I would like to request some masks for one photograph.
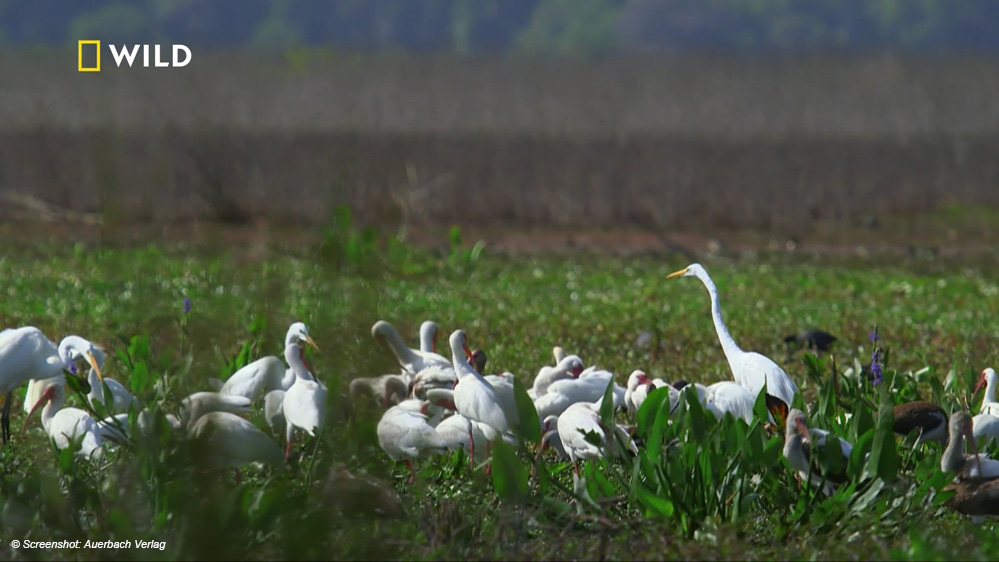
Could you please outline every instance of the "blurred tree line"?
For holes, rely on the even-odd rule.
[[[817,50],[964,50],[989,51],[999,49],[999,1],[985,0],[0,0],[0,44],[65,45],[82,38],[98,38],[112,42],[176,42],[200,46],[275,49],[304,45],[360,50],[450,51],[461,54],[506,53],[571,55],[698,50],[720,51]]]

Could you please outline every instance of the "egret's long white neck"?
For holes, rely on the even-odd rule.
[[[104,402],[104,395],[103,386],[96,372],[93,368],[89,368],[88,381],[90,388],[89,396],[93,402],[94,401]]]
[[[713,322],[720,342],[727,359],[731,365],[734,358],[742,352],[730,334],[724,322],[720,305],[718,292],[715,284],[705,270],[699,270],[696,275],[702,282],[708,291],[711,302],[711,310]]]
[[[310,381],[314,380],[314,378],[305,365],[301,358],[301,346],[293,342],[285,348],[285,358],[295,375],[299,380]]]

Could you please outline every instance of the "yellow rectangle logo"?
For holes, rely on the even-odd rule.
[[[100,40],[78,40],[78,72],[100,72],[101,63]],[[84,45],[94,45],[96,48],[96,64],[92,67],[84,67],[83,62],[83,51]]]

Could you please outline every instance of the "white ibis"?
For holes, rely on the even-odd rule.
[[[941,458],[941,471],[956,473],[955,481],[982,479],[994,479],[999,478],[999,460],[992,459],[983,454],[979,454],[973,433],[972,418],[967,412],[957,411],[951,415],[949,423],[949,438],[948,443]],[[967,456],[964,451],[966,437],[972,454]]]
[[[814,485],[820,485],[823,479],[821,475],[825,474],[826,484],[824,490],[827,494],[831,494],[836,486],[847,481],[846,467],[852,450],[852,444],[840,438],[840,445],[843,458],[840,470],[833,473],[825,473],[824,466],[826,439],[828,432],[817,429],[809,429],[806,424],[806,419],[803,411],[796,409],[791,409],[786,420],[785,442],[783,453],[791,466],[802,479],[812,476],[810,482]]]
[[[505,393],[498,393],[495,387],[469,365],[466,357],[471,355],[465,333],[461,330],[455,330],[450,337],[454,367],[458,375],[458,381],[454,388],[454,403],[458,413],[471,420],[479,422],[490,427],[500,434],[508,434],[516,421],[516,408],[512,400],[505,400]],[[470,432],[469,441],[471,456],[474,460],[474,442]],[[512,405],[513,412],[509,411]]]
[[[578,377],[582,373],[584,366],[580,358],[574,355],[569,355],[562,358],[554,367],[548,366],[543,366],[539,371],[532,384],[532,388],[528,390],[529,396],[534,400],[547,393],[549,386],[553,383],[560,380],[566,380]]]
[[[650,393],[657,388],[668,388],[671,405],[671,410],[678,400],[679,396],[679,392],[666,381],[660,378],[650,379],[643,371],[635,370],[629,377],[625,397],[625,403],[629,412],[633,414],[639,410]]]
[[[979,380],[974,389],[973,394],[977,394],[984,386],[985,392],[979,414],[989,414],[999,416],[999,403],[996,402],[996,392],[999,385],[999,376],[992,367],[981,370]]]
[[[975,440],[984,439],[982,446],[987,446],[993,442],[999,442],[999,416],[985,413],[975,415],[972,419],[973,432]]]
[[[428,368],[435,367],[447,370],[453,368],[451,362],[444,357],[436,353],[413,349],[407,346],[398,332],[391,324],[380,319],[372,327],[372,336],[380,343],[386,346],[393,353],[402,369],[409,373],[416,375]]]
[[[947,439],[947,415],[941,407],[931,402],[921,401],[914,401],[894,406],[894,421],[893,430],[898,435],[904,437],[914,430],[918,430],[918,437],[915,443],[915,448],[926,442],[935,442],[944,443]]]
[[[543,419],[550,415],[560,415],[573,404],[584,402],[597,402],[601,401],[610,380],[602,377],[583,377],[557,381],[550,384],[546,393],[533,401],[540,418]],[[619,403],[615,399],[615,406]],[[624,401],[622,395],[621,404]]]
[[[251,363],[233,373],[224,383],[218,393],[225,395],[231,395],[244,396],[253,402],[268,392],[276,389],[287,390],[295,383],[295,373],[291,368],[287,369],[281,359],[275,356],[267,356]],[[301,322],[295,322],[288,329],[285,340],[285,350],[299,342],[304,342],[314,346],[315,344],[308,332],[306,325]]]
[[[620,454],[625,453],[614,445],[618,438],[625,447],[634,454],[638,453],[637,448],[626,430],[615,424],[613,428],[605,428],[601,422],[599,411],[600,403],[578,402],[568,407],[557,419],[556,427],[563,446],[567,455],[573,463],[575,473],[578,477],[578,462],[588,459],[594,459],[602,457],[604,448],[611,446],[610,451]],[[595,433],[599,437],[599,441],[603,445],[596,445],[586,440],[585,435],[591,432]],[[611,436],[610,431],[616,431],[617,437]]]
[[[555,450],[559,459],[568,459],[569,457],[564,447],[558,432],[558,427],[557,427],[559,416],[550,415],[545,418],[543,425],[543,430],[542,443],[538,453],[538,458],[550,447]]]
[[[8,329],[0,332],[0,396],[5,396],[0,423],[3,442],[7,443],[10,437],[10,411],[14,389],[29,380],[58,379],[50,382],[54,382],[61,386],[64,381],[63,371],[68,366],[72,350],[80,353],[94,369],[100,371],[89,344],[80,349],[76,349],[80,342],[84,342],[83,338],[65,340],[58,348],[36,327],[29,326],[20,328]],[[33,394],[40,395],[44,390],[44,386]]]
[[[380,447],[395,461],[403,460],[412,473],[408,483],[414,483],[416,472],[412,462],[429,453],[444,453],[449,449],[443,438],[428,422],[428,402],[415,399],[410,399],[388,409],[377,424],[377,434]]]
[[[769,358],[759,353],[743,351],[735,342],[725,325],[722,315],[717,288],[705,269],[699,264],[695,263],[683,269],[668,275],[667,279],[683,276],[691,276],[700,279],[709,293],[711,304],[711,312],[716,332],[731,369],[735,381],[745,387],[753,396],[757,396],[765,384],[769,392],[789,405],[794,402],[794,397],[798,392],[797,386],[782,368]]]
[[[189,429],[188,434],[202,449],[212,464],[219,467],[232,467],[237,468],[253,462],[272,466],[280,466],[285,461],[280,447],[269,437],[247,420],[229,412],[213,411],[200,416]]]
[[[97,422],[85,411],[75,408],[62,408],[65,397],[65,390],[62,384],[55,382],[50,382],[43,391],[39,400],[25,418],[21,433],[23,434],[30,418],[37,410],[42,409],[42,423],[45,430],[58,449],[66,449],[72,443],[82,439],[77,455],[94,460],[101,458],[103,451],[101,446],[103,441],[101,430]]]
[[[436,353],[436,338],[438,331],[438,325],[434,322],[430,320],[426,320],[421,325],[419,335],[420,333],[420,350],[423,352]]]
[[[286,440],[285,457],[289,457],[293,435],[296,427],[315,438],[315,431],[323,426],[325,418],[325,403],[327,391],[326,386],[320,381],[306,368],[304,360],[304,350],[297,342],[286,348],[285,357],[297,377],[294,383],[286,392],[282,404],[286,422],[285,434]],[[313,347],[318,348],[314,342],[310,342]]]

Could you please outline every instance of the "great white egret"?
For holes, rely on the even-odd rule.
[[[58,347],[37,328],[32,326],[7,329],[0,333],[0,395],[5,397],[0,423],[4,443],[8,443],[10,436],[10,411],[13,395],[13,390],[26,381],[59,378],[69,363],[72,351],[79,352],[100,375],[100,369],[88,343],[80,349],[75,349],[81,342],[68,338]],[[64,379],[52,382],[61,383]]]
[[[268,356],[257,360],[245,366],[234,373],[226,380],[219,391],[222,394],[244,396],[254,402],[261,396],[272,390],[288,390],[295,381],[295,372],[290,368],[286,368],[283,362],[277,356]],[[298,342],[304,342],[315,345],[305,324],[301,322],[295,322],[288,329],[285,340],[285,349]]]
[[[285,393],[282,406],[286,422],[285,434],[286,438],[285,459],[289,457],[294,430],[297,426],[314,438],[316,430],[322,427],[325,417],[325,402],[327,391],[325,385],[321,382],[306,368],[304,360],[304,350],[298,343],[293,343],[285,349],[285,357],[297,377],[295,382]],[[311,339],[305,340],[318,350],[318,346]]]
[[[757,396],[766,383],[768,393],[779,398],[789,405],[793,405],[793,399],[799,389],[782,368],[769,358],[759,353],[743,351],[735,342],[725,325],[722,315],[717,288],[705,269],[696,263],[668,275],[667,279],[683,276],[696,277],[703,283],[709,294],[711,302],[711,311],[715,329],[723,350],[731,369],[735,381],[745,387],[753,396]]]

